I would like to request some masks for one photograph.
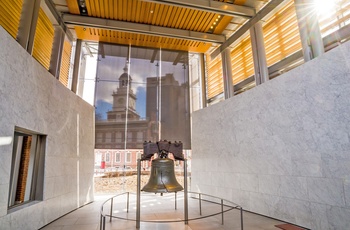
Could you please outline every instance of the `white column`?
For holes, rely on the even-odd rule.
[[[82,40],[78,39],[77,38],[75,50],[74,64],[72,78],[72,84],[71,91],[74,91],[72,92],[77,93],[78,80],[79,76],[80,60],[81,54]]]
[[[61,26],[56,25],[54,28],[54,36],[52,50],[51,54],[49,72],[57,79],[59,79],[60,73],[61,62],[63,49],[64,44],[65,34]]]
[[[221,53],[222,65],[223,78],[224,90],[224,95],[225,99],[227,99],[233,96],[234,96],[232,78],[232,70],[231,63],[230,52],[229,48],[227,48]]]
[[[250,33],[252,49],[253,57],[254,68],[256,85],[259,85],[269,80],[269,77],[267,65],[265,48],[263,35],[262,22],[260,21],[250,28]]]

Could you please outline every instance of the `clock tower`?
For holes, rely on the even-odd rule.
[[[139,120],[140,118],[136,111],[136,101],[137,99],[131,87],[132,81],[132,79],[130,75],[128,75],[128,69],[126,65],[123,69],[124,73],[120,75],[119,80],[119,87],[118,87],[115,92],[114,90],[112,95],[113,97],[113,104],[112,111],[107,112],[107,119],[110,120],[121,121],[125,120],[126,116],[128,116],[128,120]],[[127,104],[128,101],[128,106]]]

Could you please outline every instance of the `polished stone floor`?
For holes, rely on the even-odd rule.
[[[177,208],[175,211],[175,198],[173,194],[168,194],[161,196],[158,194],[143,194],[141,198],[141,219],[140,230],[209,230],[213,229],[218,230],[234,229],[241,230],[240,211],[235,209],[224,213],[224,224],[222,224],[222,214],[202,219],[192,220],[186,225],[181,220],[184,218],[183,209],[183,197],[178,195],[176,204]],[[66,215],[42,228],[42,230],[96,230],[100,229],[100,212],[102,203],[112,197],[112,195],[95,196],[95,201]],[[243,212],[243,225],[245,230],[275,230],[280,229],[274,226],[283,223],[283,222],[246,212]],[[113,206],[112,215],[122,218],[135,219],[136,213],[136,195],[130,195],[129,204],[129,212],[126,212],[127,202],[127,196],[123,195],[113,199]],[[200,207],[198,199],[189,197],[189,219],[193,219],[211,215],[221,211],[221,207],[219,204],[205,201],[201,202],[202,215],[200,215]],[[105,229],[110,230],[127,230],[136,229],[136,222],[131,220],[125,220],[114,218],[110,221],[110,217],[106,217],[106,222]],[[104,204],[104,214],[110,214],[111,202],[109,201]],[[143,222],[143,220],[152,221],[179,221],[181,222],[165,222],[161,223],[151,222]],[[227,210],[226,206],[223,210]]]

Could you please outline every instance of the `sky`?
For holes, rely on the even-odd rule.
[[[136,108],[137,113],[144,119],[146,115],[146,78],[159,76],[159,71],[161,70],[163,76],[168,73],[173,73],[174,77],[180,84],[184,82],[184,74],[186,70],[183,67],[181,63],[175,66],[171,63],[167,62],[162,62],[157,64],[157,62],[151,63],[150,60],[138,59],[131,59],[130,64],[130,75],[132,79],[132,90],[137,97]],[[112,95],[113,91],[116,91],[119,86],[119,76],[124,73],[123,69],[126,64],[126,58],[124,57],[105,56],[105,58],[99,58],[97,69],[97,83],[95,104],[96,112],[101,118],[106,119],[106,112],[112,109],[113,98]]]

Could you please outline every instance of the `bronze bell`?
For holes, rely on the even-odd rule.
[[[181,191],[183,190],[183,188],[177,181],[175,176],[174,167],[174,162],[172,159],[166,158],[157,158],[152,161],[151,171],[149,180],[147,184],[142,188],[142,191],[148,192],[161,193],[165,193]]]

